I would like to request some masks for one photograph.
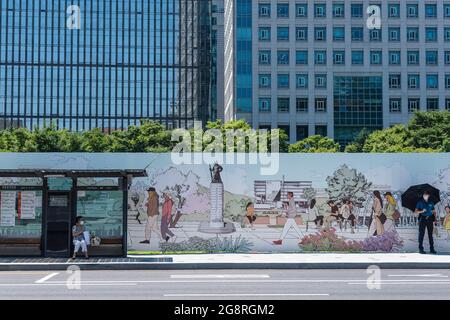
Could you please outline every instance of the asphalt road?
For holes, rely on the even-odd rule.
[[[380,270],[380,278],[376,269],[368,274],[366,270],[196,270],[185,271],[86,271],[69,273],[65,272],[0,272],[0,299],[139,299],[200,300],[237,300],[318,299],[386,299],[390,300],[405,299],[433,300],[450,299],[450,270]]]

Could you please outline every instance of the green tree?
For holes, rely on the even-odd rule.
[[[43,128],[34,130],[33,134],[33,138],[36,149],[31,151],[42,152],[61,152],[60,143],[60,132],[53,123],[52,125]]]
[[[431,112],[416,112],[408,125],[408,129],[411,135],[411,144],[416,148],[421,150],[426,149],[445,152],[449,152],[450,140],[450,111],[435,111]]]
[[[314,135],[316,136],[311,136],[307,138],[289,146],[289,152],[292,153],[334,153],[339,152],[340,147],[338,143],[334,142],[334,140],[330,138],[318,135]]]
[[[100,128],[96,128],[82,133],[82,139],[81,148],[83,152],[92,152],[94,153],[107,152],[110,150],[111,140],[110,136],[102,132]]]
[[[367,128],[363,128],[352,143],[347,145],[345,148],[345,152],[348,153],[359,153],[363,152],[363,149],[366,141],[369,136],[370,136],[371,132]]]

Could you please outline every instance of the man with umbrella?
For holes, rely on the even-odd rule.
[[[434,224],[436,220],[436,214],[435,205],[430,198],[431,194],[428,190],[424,192],[422,199],[417,202],[415,213],[419,215],[419,249],[421,254],[427,253],[424,251],[423,242],[425,234],[425,230],[427,230],[429,239],[430,249],[430,253],[435,254],[437,253],[434,248],[433,232]]]
[[[435,254],[433,234],[434,225],[437,218],[437,215],[435,205],[440,202],[440,194],[439,190],[427,184],[422,185],[414,186],[408,189],[402,196],[402,206],[412,210],[418,216],[419,224],[419,249],[421,254],[426,254],[423,246],[423,242],[426,230],[428,234],[430,247],[430,253]]]

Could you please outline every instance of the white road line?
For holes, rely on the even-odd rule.
[[[223,293],[225,294],[204,293],[206,294],[164,294],[164,297],[278,297],[299,296],[330,296],[330,294],[284,294],[266,293],[268,294],[260,293],[255,293],[229,294]]]
[[[52,273],[34,282],[37,284],[41,284],[44,283],[48,280],[58,275],[60,273]]]
[[[432,277],[439,278],[448,278],[448,276],[447,275],[437,274],[402,274],[397,275],[393,274],[395,275],[387,275],[390,277],[427,277],[434,278]]]
[[[208,275],[188,274],[184,275],[180,274],[181,275],[171,275],[172,280],[173,279],[253,279],[257,278],[266,279],[271,277],[269,275],[261,274],[226,274]]]

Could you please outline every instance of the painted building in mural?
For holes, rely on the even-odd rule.
[[[126,240],[125,249],[130,253],[136,252],[150,254],[172,252],[206,253],[223,252],[272,253],[311,252],[416,252],[418,245],[418,222],[414,212],[402,207],[401,196],[410,186],[426,183],[440,190],[441,201],[436,204],[437,218],[435,231],[436,249],[442,253],[450,253],[449,215],[445,207],[450,202],[450,166],[448,154],[304,154],[280,154],[280,170],[275,176],[262,176],[258,165],[223,165],[220,174],[221,187],[213,183],[208,165],[173,165],[169,154],[4,154],[0,159],[0,170],[18,170],[41,169],[90,171],[146,170],[146,174],[141,174],[124,184],[112,179],[88,179],[73,196],[77,201],[76,212],[71,213],[72,218],[80,214],[86,218],[87,226],[101,241],[100,247]],[[43,225],[43,212],[47,211],[39,197],[45,189],[35,191],[32,198],[29,189],[20,194],[4,188],[1,192],[0,224],[0,248],[37,243],[47,231]],[[373,215],[374,200],[373,193],[378,190],[383,195],[390,192],[399,216],[387,215],[382,231],[374,232]],[[282,234],[293,211],[296,226]],[[350,210],[342,219],[333,219],[333,214],[342,213],[343,208]],[[13,184],[10,178],[1,178],[2,187]],[[64,184],[56,185],[53,181],[52,192],[65,188]],[[34,185],[31,180],[15,182],[15,185]],[[223,228],[208,228],[215,223],[223,223]],[[288,203],[295,208],[286,217]],[[382,196],[383,209],[389,200]],[[125,203],[119,190],[126,193]],[[215,217],[210,213],[213,202]],[[31,198],[36,200],[30,209]],[[22,205],[19,210],[17,204],[20,199]],[[217,190],[223,190],[223,194],[217,194]],[[291,192],[293,201],[289,200]]]

